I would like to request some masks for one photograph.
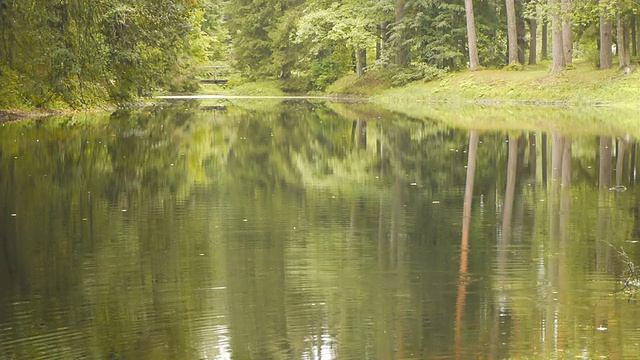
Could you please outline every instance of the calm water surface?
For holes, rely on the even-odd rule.
[[[213,110],[194,103],[102,116],[81,116],[0,126],[0,359],[359,359],[640,358],[640,306],[634,299],[637,274],[631,263],[640,261],[640,197],[636,185],[637,146],[634,139],[612,130],[591,132],[549,130],[471,131],[451,128],[436,120],[415,120],[361,106],[299,102],[228,105],[226,110]]]

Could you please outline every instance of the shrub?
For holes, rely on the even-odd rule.
[[[511,71],[523,71],[525,66],[517,62],[515,63],[509,64],[508,66],[504,67],[504,70]]]
[[[399,69],[392,77],[392,86],[402,86],[415,81],[421,80],[426,82],[441,78],[446,72],[446,70],[437,68],[433,66],[423,63],[413,63],[408,67]]]

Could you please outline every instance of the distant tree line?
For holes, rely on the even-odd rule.
[[[0,0],[0,108],[22,103],[31,106],[54,106],[59,103],[77,107],[89,106],[101,100],[125,102],[150,94],[154,89],[191,90],[198,86],[188,78],[195,66],[218,60],[229,62],[237,72],[250,79],[283,78],[295,90],[320,90],[349,72],[361,77],[366,71],[377,70],[392,77],[395,84],[435,77],[447,70],[509,67],[517,70],[525,63],[536,64],[539,58],[552,58],[552,74],[570,67],[574,57],[586,58],[601,70],[612,67],[615,54],[621,67],[628,66],[637,53],[638,3],[628,0],[348,0],[340,1],[316,0]]]

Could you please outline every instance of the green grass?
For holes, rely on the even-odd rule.
[[[378,71],[364,74],[361,78],[357,78],[355,74],[351,74],[340,79],[333,83],[326,89],[325,93],[331,95],[338,95],[342,96],[346,95],[355,96],[370,96],[379,94],[392,86],[391,75],[385,72]]]
[[[382,91],[374,99],[376,103],[421,102],[488,103],[584,106],[609,106],[631,108],[640,107],[640,72],[636,71],[624,76],[621,70],[614,69],[602,71],[593,69],[591,65],[577,62],[575,70],[568,70],[556,76],[549,76],[549,64],[543,64],[526,68],[522,71],[488,70],[474,72],[468,71],[450,74],[441,79],[427,83],[416,82],[404,87]]]

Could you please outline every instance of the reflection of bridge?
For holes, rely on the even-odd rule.
[[[228,71],[226,66],[203,66],[199,69],[213,69],[213,74],[209,71],[205,72],[205,76],[213,76],[213,79],[201,79],[199,83],[210,84],[217,84],[219,85],[228,83],[228,79],[221,79],[218,77],[228,75]]]

